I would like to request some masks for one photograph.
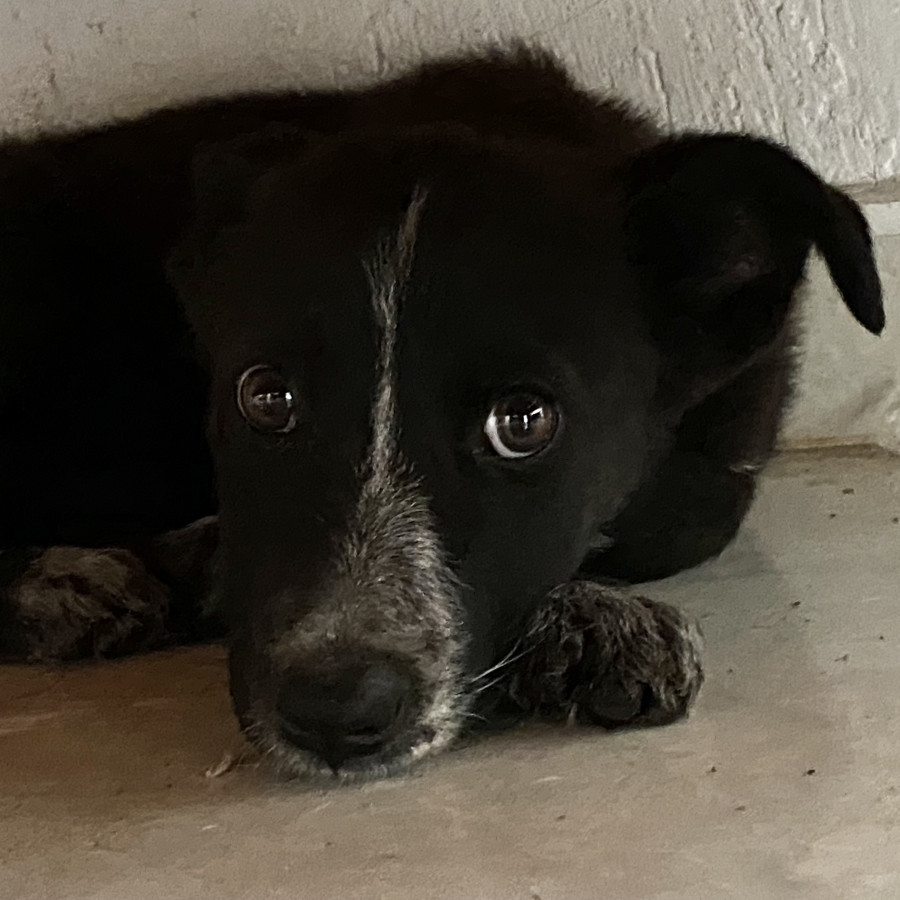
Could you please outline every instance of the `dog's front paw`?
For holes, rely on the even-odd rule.
[[[28,658],[38,661],[56,661],[113,656],[157,645],[164,636],[169,597],[166,587],[148,573],[142,562],[130,552],[117,549],[87,549],[71,547],[54,547],[44,551],[34,559],[20,578],[9,586],[7,598],[20,644]]]
[[[665,724],[686,715],[704,681],[700,657],[701,638],[698,628],[674,607],[592,582],[573,582],[556,589],[534,619],[527,635],[528,649],[510,686],[516,703],[539,715],[552,718],[568,718],[609,728]]]

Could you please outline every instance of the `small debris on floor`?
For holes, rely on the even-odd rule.
[[[240,766],[247,764],[252,754],[248,749],[242,749],[236,752],[226,751],[219,762],[215,765],[208,768],[205,772],[205,777],[211,779],[219,778]]]
[[[846,653],[841,656],[835,659],[834,661],[837,662],[848,662],[850,657],[849,653]]]
[[[237,761],[235,756],[228,752],[226,752],[218,764],[207,769],[205,773],[205,777],[210,778],[218,778],[235,768]]]
[[[846,495],[854,494],[855,492],[854,488],[849,487],[842,489],[842,493]]]
[[[816,770],[815,768],[811,768],[806,770],[804,774],[807,776],[810,776],[816,774]]]

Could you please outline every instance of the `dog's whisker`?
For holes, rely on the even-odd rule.
[[[526,648],[518,653],[514,653],[520,646],[522,642],[517,642],[504,658],[470,679],[470,684],[473,684],[502,669],[510,665],[530,652],[530,648]]]
[[[483,685],[481,685],[471,692],[471,696],[478,696],[501,682],[506,678],[506,674],[505,672]]]

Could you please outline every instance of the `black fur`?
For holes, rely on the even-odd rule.
[[[424,199],[397,337],[398,468],[416,477],[392,496],[420,490],[438,549],[458,587],[452,639],[461,643],[461,684],[500,708],[482,675],[500,664],[507,709],[553,714],[579,707],[583,719],[606,724],[662,722],[685,712],[702,676],[690,626],[673,610],[599,586],[610,577],[636,583],[672,573],[718,554],[733,537],[750,504],[790,394],[796,294],[811,247],[819,248],[853,317],[874,334],[885,324],[870,240],[858,207],[778,146],[742,135],[661,138],[639,115],[579,90],[548,55],[516,49],[429,64],[394,82],[357,92],[247,96],[204,102],[99,129],[0,145],[0,616],[0,651],[35,658],[110,655],[210,630],[209,581],[232,637],[232,679],[238,713],[255,729],[284,677],[267,649],[289,634],[297,638],[351,589],[333,575],[335,554],[359,495],[380,351],[364,264],[395,231],[418,190]],[[548,451],[521,462],[493,458],[480,428],[494,399],[516,385],[548,394],[563,409],[560,434]],[[281,438],[260,437],[245,425],[234,402],[235,379],[258,363],[274,364],[289,376],[304,405],[302,427]],[[341,625],[344,654],[369,653],[371,620]],[[21,598],[45,582],[52,586],[39,617]],[[130,567],[128,579],[103,576],[97,558]],[[402,575],[388,564],[372,584]],[[419,670],[417,697],[433,688]],[[73,562],[68,576],[52,567],[65,558]],[[400,628],[382,608],[385,629]]]

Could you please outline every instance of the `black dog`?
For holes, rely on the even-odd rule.
[[[725,548],[746,512],[790,392],[795,294],[812,244],[819,248],[852,315],[872,333],[882,330],[883,314],[868,232],[858,208],[781,148],[743,136],[661,136],[629,110],[585,94],[546,54],[518,49],[430,64],[393,83],[358,92],[248,96],[201,103],[97,130],[0,146],[0,446],[1,646],[6,655],[46,660],[117,654],[203,633],[210,625],[202,603],[212,576],[216,611],[230,631],[232,696],[249,736],[290,770],[373,774],[401,767],[449,743],[470,718],[539,712],[608,725],[665,722],[684,713],[701,683],[695,632],[674,609],[609,588],[610,580],[644,581],[697,564]]]

